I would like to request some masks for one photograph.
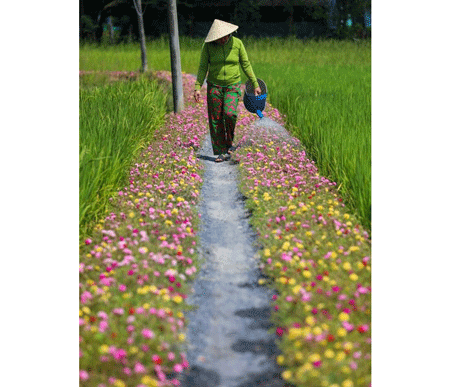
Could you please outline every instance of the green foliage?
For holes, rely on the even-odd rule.
[[[232,23],[240,26],[244,25],[252,29],[256,29],[261,17],[259,10],[260,6],[258,1],[254,0],[249,0],[247,1],[239,1],[235,6],[233,17],[231,21]]]
[[[119,82],[104,86],[85,89],[80,89],[79,104],[80,115],[79,144],[79,215],[80,237],[84,237],[93,224],[103,216],[108,207],[108,200],[125,182],[132,163],[146,144],[151,140],[154,130],[163,123],[167,98],[155,82],[142,79],[135,82]]]

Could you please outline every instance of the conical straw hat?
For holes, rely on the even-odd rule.
[[[205,43],[211,42],[218,39],[230,34],[238,29],[239,27],[233,24],[219,20],[220,19],[215,19],[211,27],[205,40]]]

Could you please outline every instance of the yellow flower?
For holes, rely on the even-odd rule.
[[[324,353],[324,355],[325,357],[330,359],[333,358],[335,354],[333,350],[329,349],[327,349]]]
[[[349,374],[351,371],[349,367],[347,366],[343,366],[341,369],[342,372],[346,374]]]
[[[307,316],[305,320],[308,325],[313,326],[315,324],[315,320],[313,316],[309,315],[310,316]]]
[[[114,386],[119,387],[126,387],[126,384],[120,379],[116,379],[114,382]]]
[[[357,281],[359,277],[358,276],[356,273],[352,273],[349,277],[352,281]]]
[[[353,344],[350,342],[345,342],[343,346],[343,347],[345,350],[349,350],[349,352],[352,348],[353,350]]]
[[[317,327],[313,328],[313,334],[317,336],[321,334],[322,333],[322,329],[320,327]]]
[[[312,362],[320,361],[321,359],[320,355],[316,353],[312,354],[311,354],[308,359],[311,363]]]
[[[312,274],[311,273],[309,270],[303,270],[302,273],[305,278],[310,278]]]
[[[182,342],[186,341],[185,340],[185,334],[182,333],[178,335],[178,339]]]
[[[183,299],[181,296],[177,295],[171,299],[176,303],[180,303],[184,300]]]
[[[139,352],[139,351],[138,347],[134,346],[131,346],[129,350],[130,354],[135,354]]]
[[[289,380],[292,376],[292,372],[289,370],[285,370],[287,371],[283,371],[282,374],[282,378],[285,380]]]
[[[128,215],[129,218],[134,218],[135,217],[135,213],[134,212],[130,212]]]
[[[264,251],[264,256],[266,257],[270,257],[271,254],[269,249],[267,247]]]
[[[347,379],[346,380],[342,382],[342,387],[353,387],[354,385],[352,381],[353,380]]]
[[[361,249],[357,246],[352,246],[348,249],[352,252],[354,252],[359,250]]]
[[[277,358],[277,362],[280,366],[281,365],[284,363],[284,356],[282,355],[278,355]]]
[[[340,351],[336,356],[336,361],[340,362],[341,361],[345,359],[346,355],[344,351]]]
[[[300,352],[296,352],[295,354],[295,358],[297,361],[301,361],[304,357],[302,353]]]
[[[294,340],[298,337],[301,336],[302,330],[301,328],[292,328],[290,329],[289,330],[288,337],[290,340]]]
[[[99,352],[102,353],[107,353],[109,350],[109,346],[105,344],[101,345],[99,348]]]
[[[302,287],[301,285],[297,285],[292,288],[292,293],[294,294],[298,294],[300,291]]]
[[[346,329],[343,328],[343,327],[339,327],[341,328],[338,328],[337,333],[338,336],[342,337],[346,336],[347,332]]]
[[[349,315],[347,313],[341,312],[338,317],[339,317],[339,320],[342,321],[348,321],[349,319]]]
[[[146,375],[142,377],[141,382],[143,384],[152,387],[157,387],[158,385],[158,381],[155,379],[147,375]]]
[[[348,262],[344,262],[342,266],[344,269],[348,271],[349,270],[351,270],[351,264]]]

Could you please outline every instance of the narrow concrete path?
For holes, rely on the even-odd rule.
[[[275,335],[269,335],[267,331],[270,326],[270,300],[273,293],[266,287],[258,286],[259,272],[256,257],[255,236],[248,222],[249,215],[245,210],[243,198],[237,187],[237,166],[228,161],[216,163],[212,151],[209,134],[197,156],[203,159],[205,170],[199,210],[202,220],[199,232],[200,243],[199,252],[204,261],[193,285],[194,293],[188,299],[188,303],[199,307],[186,315],[189,321],[187,335],[189,343],[187,354],[191,369],[181,377],[182,387],[242,387],[263,386],[280,387],[285,385],[279,375],[281,370],[276,363],[277,348],[275,342]]]

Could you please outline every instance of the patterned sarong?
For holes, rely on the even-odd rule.
[[[212,145],[214,155],[225,154],[232,145],[234,137],[234,131],[237,119],[238,105],[239,99],[241,95],[241,82],[225,87],[207,83],[207,98],[209,125]]]

